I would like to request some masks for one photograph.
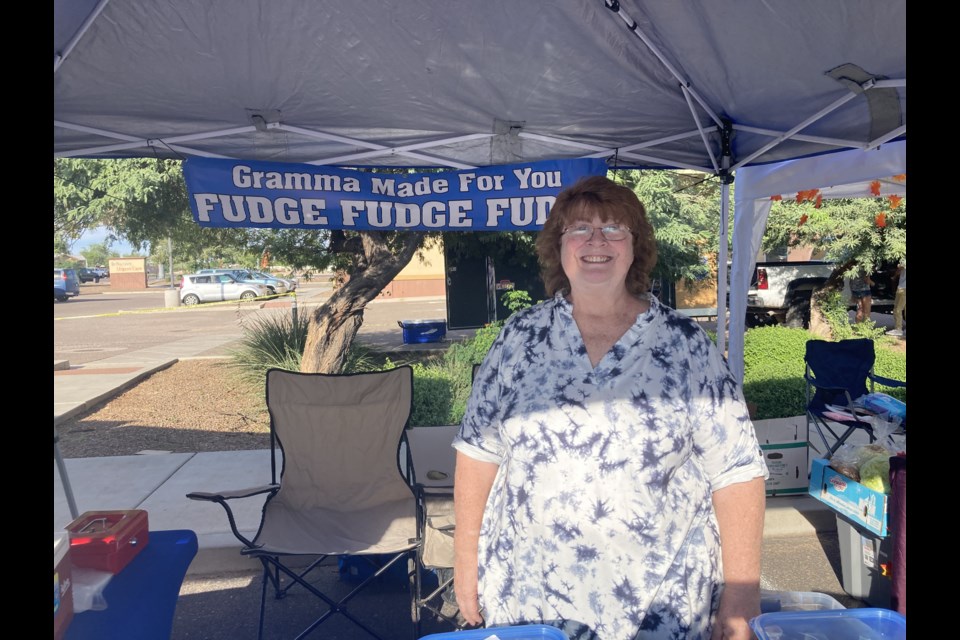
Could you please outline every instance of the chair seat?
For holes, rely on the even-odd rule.
[[[299,555],[352,555],[394,553],[416,547],[416,505],[413,497],[384,504],[374,508],[361,511],[345,512],[319,508],[304,510],[295,509],[282,502],[280,495],[268,504],[262,528],[254,540],[258,548],[250,550],[249,555],[270,554]]]

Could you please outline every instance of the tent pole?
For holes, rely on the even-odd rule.
[[[733,129],[731,121],[725,121],[719,131],[721,140],[721,168],[718,173],[721,180],[721,201],[719,242],[717,262],[717,346],[721,353],[726,355],[727,329],[727,293],[729,274],[728,263],[728,229],[730,185],[734,178],[730,171],[732,152],[731,142]]]
[[[72,518],[76,519],[79,515],[72,489],[67,473],[64,461],[61,454],[58,443],[59,441],[59,436],[55,425],[54,430],[54,455],[57,466],[68,504],[69,510]]]
[[[718,272],[717,327],[717,345],[721,353],[725,353],[726,349],[727,286],[728,225],[729,203],[730,184],[731,180],[724,179],[721,186],[721,213],[718,260]]]

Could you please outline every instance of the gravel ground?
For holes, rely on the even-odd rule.
[[[179,453],[263,449],[269,448],[269,420],[262,389],[239,380],[223,359],[192,359],[181,361],[152,375],[100,407],[60,424],[60,449],[65,458],[133,455],[147,449]]]

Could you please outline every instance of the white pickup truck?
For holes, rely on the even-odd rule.
[[[810,316],[810,302],[812,293],[824,285],[837,265],[822,261],[800,261],[796,262],[760,262],[756,264],[747,299],[747,326],[757,326],[766,324],[779,323],[792,327],[808,327]],[[892,271],[886,268],[873,275],[873,311],[891,313],[895,288],[892,282]],[[845,279],[842,294],[845,300],[850,301],[849,281]]]

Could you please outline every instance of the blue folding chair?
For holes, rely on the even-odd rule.
[[[875,375],[873,371],[875,360],[874,342],[866,338],[836,341],[811,340],[806,343],[805,361],[806,399],[808,428],[812,424],[823,442],[826,449],[824,457],[829,459],[858,429],[864,429],[872,443],[876,438],[871,423],[861,419],[839,422],[824,416],[825,412],[832,411],[827,405],[840,408],[858,417],[865,415],[855,401],[869,392],[873,392],[877,383],[889,387],[906,388],[905,382]],[[835,442],[831,444],[827,437],[828,432]],[[903,422],[898,431],[906,429]],[[844,427],[842,433],[838,426]]]

